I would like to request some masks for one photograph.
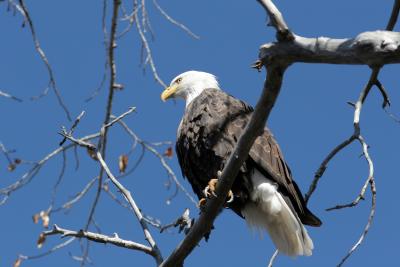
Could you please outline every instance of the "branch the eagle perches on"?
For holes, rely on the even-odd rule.
[[[235,149],[228,160],[222,172],[216,191],[217,197],[207,202],[207,206],[185,238],[160,266],[165,267],[180,266],[205,234],[210,230],[215,219],[223,205],[229,191],[237,174],[257,136],[261,133],[280,92],[285,70],[292,64],[297,62],[316,63],[369,65],[372,69],[371,78],[360,94],[359,98],[355,105],[354,120],[354,132],[349,139],[345,141],[333,150],[323,162],[312,183],[306,197],[308,202],[329,161],[342,149],[357,139],[362,146],[362,150],[369,167],[369,174],[365,184],[362,189],[359,198],[363,198],[366,189],[369,183],[372,194],[372,206],[367,225],[358,241],[340,262],[339,267],[354,252],[363,240],[372,222],[375,211],[376,193],[373,162],[368,153],[368,146],[361,134],[359,123],[361,108],[373,85],[380,84],[378,77],[379,69],[386,64],[400,63],[400,33],[391,32],[397,20],[400,4],[399,0],[395,1],[392,12],[386,31],[365,32],[352,39],[333,39],[325,37],[313,38],[307,38],[296,35],[290,30],[278,8],[269,0],[257,0],[265,9],[270,19],[269,25],[275,27],[277,42],[265,44],[261,46],[258,60],[255,65],[256,69],[266,68],[267,74],[262,93],[258,101],[251,119],[239,140]],[[386,92],[380,89],[385,103],[389,103]],[[270,267],[276,257],[276,252],[270,263]],[[353,205],[358,205],[358,200]],[[342,205],[346,207],[352,205]]]

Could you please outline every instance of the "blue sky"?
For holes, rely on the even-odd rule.
[[[264,75],[249,67],[257,58],[259,45],[274,40],[274,30],[266,26],[266,12],[254,1],[196,1],[160,0],[159,4],[173,17],[187,26],[201,38],[195,40],[161,16],[150,0],[146,5],[154,36],[150,44],[160,77],[167,83],[179,73],[191,69],[207,71],[218,76],[221,86],[231,94],[254,105],[261,91]],[[306,191],[315,171],[328,152],[352,132],[353,109],[345,102],[356,100],[370,73],[367,66],[347,66],[295,64],[287,71],[281,93],[268,123],[280,145],[302,191]],[[78,137],[98,131],[103,120],[108,88],[103,88],[98,96],[89,103],[84,101],[98,86],[103,76],[105,55],[101,23],[102,1],[55,1],[43,0],[27,2],[41,44],[53,68],[58,86],[65,102],[75,118],[83,109],[87,112],[74,134]],[[0,46],[0,89],[23,99],[22,104],[0,97],[0,140],[7,148],[17,150],[12,156],[28,161],[38,161],[56,148],[61,139],[58,133],[62,125],[70,126],[53,93],[37,101],[30,101],[28,97],[40,94],[48,82],[47,72],[34,48],[29,30],[21,27],[23,17],[8,11],[6,2],[0,2],[0,31],[2,35]],[[280,256],[274,266],[335,266],[359,237],[366,223],[370,207],[370,192],[357,208],[326,212],[325,208],[354,200],[367,176],[368,167],[361,155],[361,147],[355,142],[331,162],[308,206],[324,221],[322,228],[308,228],[316,246],[313,256],[294,259]],[[370,146],[370,154],[374,161],[377,187],[377,208],[375,220],[365,242],[347,262],[347,266],[393,266],[397,259],[399,237],[397,205],[394,199],[397,195],[398,179],[399,124],[391,119],[381,108],[381,96],[374,88],[362,110],[361,121],[362,133]],[[176,129],[185,107],[181,101],[162,103],[159,96],[163,88],[155,82],[149,68],[142,69],[140,65],[140,39],[134,27],[131,32],[119,40],[116,51],[117,81],[126,87],[115,94],[113,113],[117,115],[134,105],[138,110],[125,121],[142,139],[150,142],[175,140]],[[303,36],[353,37],[362,31],[384,29],[391,10],[392,2],[338,0],[331,2],[309,0],[305,1],[276,1],[291,29]],[[37,249],[36,240],[43,227],[32,223],[31,216],[49,205],[53,186],[60,172],[63,159],[60,155],[47,163],[31,183],[11,195],[7,203],[1,207],[0,266],[11,266],[18,254],[35,255],[63,241],[57,236],[48,238],[43,248]],[[265,266],[274,250],[268,237],[261,238],[249,230],[242,220],[227,209],[217,219],[209,243],[202,242],[186,260],[186,266]],[[166,223],[173,221],[188,206],[196,217],[196,208],[180,191],[169,205],[165,202],[175,191],[167,188],[168,176],[156,157],[146,151],[144,159],[135,172],[122,180],[144,212]],[[122,208],[104,194],[101,199],[95,217],[104,234],[118,233],[120,237],[145,243],[139,224],[130,212]],[[98,174],[99,165],[80,150],[80,168],[76,172],[73,151],[67,152],[67,169],[56,199],[57,206],[68,200]],[[154,266],[153,259],[141,253],[94,243],[89,250],[94,266]],[[67,213],[58,213],[51,217],[51,223],[76,231],[85,225],[94,195],[93,189]],[[132,142],[122,129],[115,125],[110,132],[106,159],[114,174],[118,172],[118,156],[129,151]],[[80,256],[79,242],[75,243],[42,259],[23,262],[23,266],[78,266],[70,255]],[[391,112],[399,114],[398,66],[384,66],[379,79],[388,91],[392,101]],[[162,234],[151,228],[164,256],[170,253],[183,237],[174,230]],[[15,182],[30,166],[21,164],[14,172],[7,172],[7,160],[0,155],[0,187]],[[168,162],[184,186],[190,190],[189,184],[182,179],[175,155]],[[136,149],[130,159],[130,164],[139,157],[141,149]],[[120,22],[119,33],[126,24]],[[165,150],[165,146],[158,148],[161,154]]]

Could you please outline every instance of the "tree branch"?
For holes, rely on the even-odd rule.
[[[373,162],[368,152],[368,146],[363,137],[359,135],[358,139],[361,145],[362,145],[363,153],[365,158],[368,163],[369,169],[369,173],[367,181],[369,182],[372,195],[371,202],[371,207],[370,212],[367,223],[362,234],[361,235],[359,239],[353,246],[341,261],[338,265],[338,267],[342,266],[344,263],[360,245],[361,245],[365,238],[372,224],[374,217],[376,209],[376,189],[374,175],[374,167]]]
[[[140,210],[133,198],[129,190],[126,189],[115,177],[111,172],[104,160],[100,152],[98,150],[97,155],[98,159],[102,167],[108,176],[115,186],[119,189],[126,199],[131,207],[141,226],[143,230],[146,239],[149,243],[154,253],[155,259],[158,265],[163,261],[161,253],[151,234]]]
[[[188,34],[194,38],[196,39],[200,39],[200,37],[194,33],[187,27],[183,24],[175,20],[175,19],[168,15],[168,13],[162,9],[158,2],[156,0],[152,0],[154,5],[166,19],[170,22],[183,30]]]
[[[80,238],[85,238],[91,241],[102,243],[107,243],[112,244],[116,246],[126,248],[128,249],[141,251],[154,257],[154,252],[151,247],[145,246],[145,245],[128,240],[120,239],[116,234],[112,237],[105,235],[81,230],[77,231],[68,230],[54,225],[52,230],[43,232],[45,236],[60,234],[63,238],[69,236]]]
[[[269,25],[274,27],[276,30],[276,37],[279,42],[290,41],[294,40],[294,36],[293,34],[289,29],[281,13],[271,0],[257,0],[262,6],[266,11],[270,19]]]
[[[0,91],[0,96],[3,97],[11,99],[18,102],[23,102],[23,100],[7,93],[1,90]]]
[[[399,13],[400,9],[400,0],[395,0],[393,5],[392,12],[390,18],[386,27],[386,30],[393,30],[398,18]]]
[[[50,81],[49,82],[50,87],[51,87],[56,95],[59,104],[62,108],[64,111],[66,115],[68,120],[70,121],[72,120],[70,114],[70,113],[67,107],[64,103],[56,83],[52,68],[44,52],[41,47],[38,39],[36,35],[35,29],[31,18],[27,8],[25,4],[24,0],[19,0],[20,5],[21,9],[20,11],[24,18],[28,24],[33,40],[35,48],[46,67],[49,77]]]
[[[108,127],[103,127],[109,123],[110,117],[112,110],[113,99],[116,86],[116,65],[114,59],[114,51],[116,47],[116,37],[117,33],[118,17],[119,7],[121,3],[121,0],[113,0],[113,9],[111,21],[111,25],[110,40],[108,43],[108,60],[110,75],[110,79],[109,90],[106,109],[105,116],[102,129],[100,132],[100,137],[97,148],[101,152],[101,156],[105,158],[107,141]],[[103,177],[103,168],[100,168],[100,172],[98,180],[98,185],[96,193],[95,198],[92,205],[85,228],[86,231],[91,223],[101,194],[102,189]]]
[[[360,33],[356,38],[346,39],[333,39],[325,37],[310,38],[294,35],[294,40],[290,42],[267,43],[261,46],[259,58],[263,61],[267,61],[272,57],[280,57],[285,59],[288,64],[299,62],[308,63],[346,64],[359,65],[380,66],[386,64],[400,63],[400,33],[388,31],[372,31]]]

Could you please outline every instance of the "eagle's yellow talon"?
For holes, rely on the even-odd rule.
[[[204,194],[206,198],[210,198],[210,195],[217,197],[217,195],[215,193],[216,187],[218,180],[219,179],[212,178],[214,179],[210,179],[210,182],[209,180],[208,184],[203,191]]]
[[[233,192],[230,190],[229,189],[228,196],[229,197],[228,200],[227,199],[226,203],[230,203],[233,202],[234,198]]]
[[[206,198],[201,198],[198,203],[198,205],[197,203],[199,209],[202,210],[203,210],[206,204],[207,200]]]
[[[211,195],[215,197],[217,197],[216,193],[215,192],[218,181],[218,179],[214,178],[209,180],[208,184],[203,191],[204,195],[206,198],[210,198]],[[229,203],[233,202],[234,198],[234,195],[232,191],[230,189],[228,193],[228,198],[227,203]]]

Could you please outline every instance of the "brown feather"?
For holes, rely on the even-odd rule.
[[[220,90],[211,88],[205,90],[189,104],[179,127],[176,146],[176,151],[183,175],[187,178],[196,194],[200,198],[204,197],[202,192],[210,179],[217,177],[217,172],[222,170],[229,156],[232,152],[253,111],[252,107]],[[230,207],[241,217],[241,210],[248,200],[252,187],[250,176],[253,169],[255,168],[278,185],[278,189],[291,209],[296,212],[303,223],[314,226],[321,226],[321,221],[307,209],[304,199],[297,185],[292,178],[290,170],[285,161],[278,145],[269,129],[265,128],[264,132],[255,141],[246,160],[237,176],[232,188],[235,198]]]

